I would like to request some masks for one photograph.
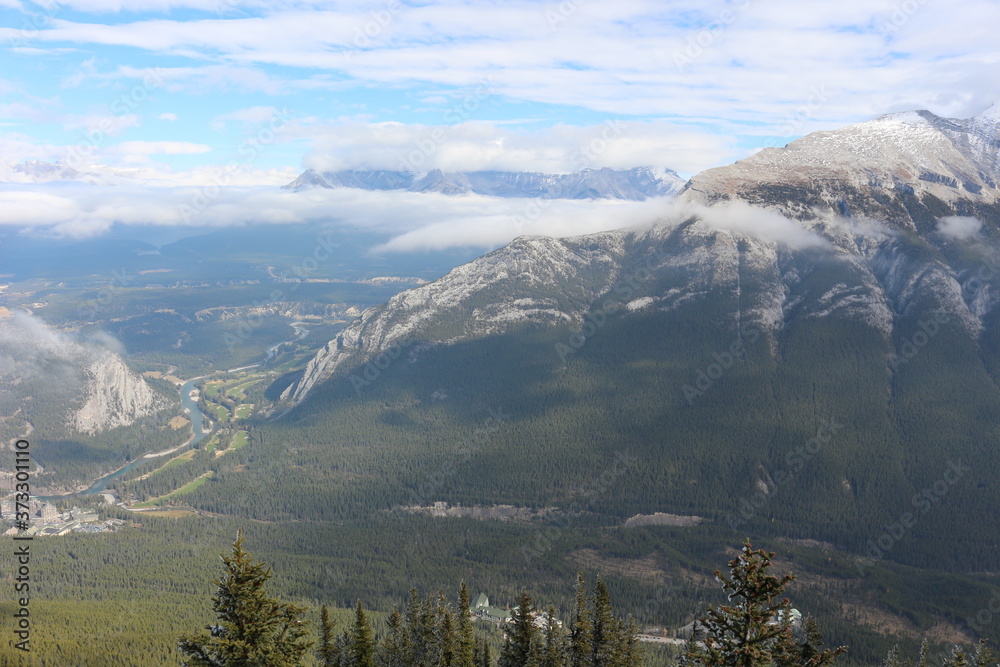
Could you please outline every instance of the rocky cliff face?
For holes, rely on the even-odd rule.
[[[143,378],[128,368],[120,356],[104,345],[110,341],[84,340],[52,330],[37,318],[18,311],[13,317],[0,320],[0,409],[0,432],[5,438],[21,434],[28,423],[34,424],[45,438],[67,438],[78,432],[94,434],[116,427],[131,425],[138,419],[166,407],[168,401],[154,391]]]
[[[811,217],[813,207],[827,208],[832,206],[843,215],[877,217],[889,206],[884,200],[898,200],[900,194],[920,197],[931,195],[946,202],[974,201],[994,204],[998,199],[997,181],[1000,140],[1000,111],[995,106],[978,116],[967,120],[943,119],[925,111],[899,113],[834,131],[813,133],[782,148],[768,148],[732,165],[708,170],[693,177],[684,190],[687,198],[708,203],[735,199],[783,208],[785,213],[800,218]]]
[[[75,429],[83,433],[92,434],[118,427],[131,425],[140,418],[152,414],[166,406],[166,401],[152,390],[142,377],[130,370],[118,356],[110,352],[101,355],[88,365],[86,371],[88,378],[86,384],[84,405],[71,416]]]
[[[663,220],[650,229],[619,231],[567,239],[525,237],[457,269],[438,281],[397,295],[386,304],[367,311],[311,359],[302,378],[285,390],[283,398],[297,404],[326,379],[405,341],[442,344],[500,333],[525,323],[578,326],[582,336],[598,315],[637,317],[650,312],[682,314],[712,299],[732,302],[730,320],[719,324],[740,333],[749,327],[764,334],[776,358],[788,329],[811,320],[837,321],[872,331],[888,364],[900,356],[899,333],[930,313],[959,327],[974,345],[997,310],[1000,290],[1000,208],[997,188],[1000,135],[996,109],[969,120],[942,119],[925,112],[896,114],[833,132],[816,133],[780,149],[768,149],[731,166],[710,170],[694,177],[676,203],[665,207]]]

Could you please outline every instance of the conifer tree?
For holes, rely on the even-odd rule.
[[[620,649],[619,648],[620,657],[619,664],[623,667],[640,667],[643,663],[643,652],[638,639],[639,632],[637,622],[633,617],[629,617],[629,622],[626,624],[621,624],[622,630],[621,637],[619,641]]]
[[[779,578],[768,573],[774,553],[754,549],[747,539],[740,555],[729,563],[730,575],[726,577],[716,570],[715,575],[732,605],[709,608],[706,617],[698,621],[704,633],[702,640],[703,646],[694,646],[687,656],[689,664],[711,667],[768,667],[773,664],[781,666],[798,665],[803,651],[795,644],[791,626],[791,608],[788,599],[779,599],[785,588],[795,578],[789,574]],[[809,665],[813,667],[830,662],[838,654],[844,651],[844,646],[832,651],[819,651],[809,658]]]
[[[493,663],[490,646],[488,641],[484,636],[482,643],[481,660],[477,667],[493,667]]]
[[[555,618],[555,611],[554,607],[550,605],[546,614],[545,641],[542,658],[542,667],[566,667],[566,660],[567,656],[564,635]]]
[[[348,653],[351,667],[374,667],[374,640],[372,630],[360,599],[357,604],[354,623],[350,635],[348,646]]]
[[[926,637],[922,641],[917,663],[916,667],[927,667],[927,657],[929,649],[929,643]]]
[[[898,645],[894,645],[888,652],[882,664],[882,667],[902,667],[899,656],[899,649]]]
[[[409,641],[407,642],[408,652],[405,657],[406,664],[412,666],[420,666],[425,664],[425,657],[426,645],[421,631],[422,625],[422,601],[416,588],[411,588],[406,610],[405,621],[406,630],[409,636]]]
[[[439,656],[438,663],[439,667],[453,667],[455,658],[457,645],[455,627],[451,611],[447,609],[443,609],[441,615],[438,637],[439,651]]]
[[[474,657],[475,640],[470,615],[470,605],[468,589],[465,581],[462,581],[459,592],[459,616],[457,634],[457,641],[455,661],[455,667],[475,667]]]
[[[277,667],[300,664],[302,657],[312,644],[305,639],[307,622],[301,618],[307,609],[268,597],[265,588],[266,581],[272,576],[272,570],[263,563],[252,558],[243,548],[244,535],[239,530],[231,554],[221,556],[225,570],[219,579],[212,582],[216,587],[216,595],[211,598],[218,623],[207,627],[208,634],[182,636],[177,643],[186,665],[197,666],[223,667],[251,665],[263,667]]]
[[[592,658],[592,628],[585,581],[582,573],[578,573],[575,591],[575,601],[570,636],[569,667],[590,667]]]
[[[618,625],[612,610],[609,593],[603,580],[598,576],[595,586],[592,616],[593,621],[592,640],[592,666],[597,667],[613,667],[616,663],[616,655],[619,644]]]
[[[945,667],[969,667],[969,661],[963,648],[957,645],[953,647],[951,656],[944,663]]]
[[[526,590],[522,590],[518,606],[513,610],[511,619],[507,627],[505,642],[499,660],[499,667],[538,667],[540,662],[537,637],[537,629],[534,622],[533,603]]]
[[[395,607],[387,619],[387,633],[383,641],[379,643],[376,649],[376,663],[378,667],[403,667],[410,664],[407,657],[411,654],[409,647],[409,637],[404,618]]]
[[[995,667],[996,663],[993,653],[985,639],[980,639],[974,652],[972,662],[975,667]]]
[[[788,664],[804,667],[819,667],[833,661],[834,657],[843,651],[843,647],[830,651],[822,651],[823,641],[823,636],[819,629],[818,623],[814,617],[808,616],[803,623],[804,639],[791,651],[790,659],[785,661]],[[897,664],[898,666],[898,655],[896,655]]]
[[[318,652],[318,656],[321,664],[325,667],[333,667],[339,663],[339,657],[336,644],[336,637],[334,633],[335,625],[330,619],[329,612],[327,607],[324,603],[321,608],[321,618],[320,641]]]

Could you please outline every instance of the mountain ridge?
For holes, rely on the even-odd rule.
[[[748,262],[768,271],[772,288],[751,311],[765,331],[779,331],[803,306],[792,297],[798,272],[781,272],[780,265],[807,246],[828,248],[850,277],[839,290],[820,295],[810,318],[841,311],[875,327],[887,340],[919,291],[933,294],[970,335],[978,335],[997,302],[997,291],[981,285],[975,294],[963,295],[962,271],[940,256],[915,270],[905,234],[916,234],[921,243],[939,253],[959,241],[939,234],[940,219],[982,211],[995,214],[998,198],[996,165],[1000,133],[989,112],[965,121],[940,119],[926,111],[891,115],[840,130],[812,134],[782,149],[767,149],[736,164],[703,172],[690,180],[676,203],[652,229],[617,231],[564,239],[518,237],[511,244],[460,267],[434,283],[401,293],[385,304],[367,311],[311,359],[302,378],[284,390],[283,398],[299,404],[316,385],[352,363],[364,363],[398,340],[427,337],[436,326],[445,333],[428,337],[437,343],[499,333],[516,322],[583,323],[586,314],[636,259],[622,250],[628,246],[647,256],[645,244],[670,241],[669,251],[652,270],[684,268],[689,282],[663,292],[634,290],[633,308],[667,308],[729,284],[739,291],[739,262]],[[854,218],[853,211],[873,214]],[[996,237],[995,225],[986,231]]]
[[[320,172],[310,169],[282,188],[297,191],[313,188],[356,188],[370,190],[400,190],[451,195],[472,194],[501,197],[537,197],[545,199],[618,199],[643,201],[648,198],[670,196],[680,191],[686,182],[670,169],[655,170],[649,166],[617,171],[609,168],[588,169],[568,174],[546,174],[535,172],[477,171],[447,172],[437,169],[426,172],[415,172],[361,169]]]

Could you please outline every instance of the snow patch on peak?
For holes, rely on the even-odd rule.
[[[984,111],[974,117],[973,120],[979,123],[1000,124],[1000,104],[995,103]]]
[[[915,111],[909,111],[886,114],[879,117],[872,122],[879,123],[898,123],[906,125],[922,125],[927,126],[932,125],[927,117],[928,112],[923,110]]]

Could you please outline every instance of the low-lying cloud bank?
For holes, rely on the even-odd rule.
[[[392,239],[377,249],[381,252],[425,251],[457,247],[495,248],[522,234],[570,236],[614,229],[656,220],[667,204],[662,198],[641,202],[610,200],[545,200],[498,198],[475,195],[451,196],[433,193],[375,192],[356,189],[319,189],[297,192],[276,188],[207,186],[162,188],[125,186],[105,187],[76,184],[45,184],[32,186],[0,184],[0,226],[27,229],[36,234],[79,239],[100,236],[116,224],[182,227],[232,227],[255,224],[286,224],[335,221],[384,234]]]

